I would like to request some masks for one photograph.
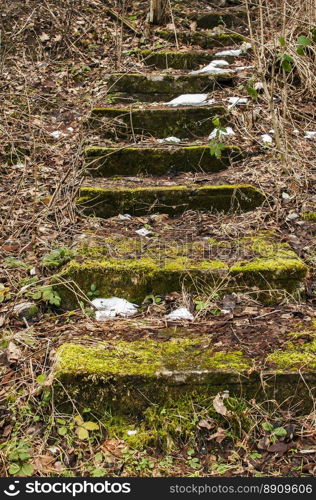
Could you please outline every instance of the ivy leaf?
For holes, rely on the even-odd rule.
[[[66,435],[68,431],[67,428],[68,427],[62,426],[60,427],[59,427],[57,431],[59,435],[64,436]]]
[[[20,470],[20,466],[16,463],[12,463],[9,467],[8,472],[9,470],[9,474],[14,475],[16,475]]]
[[[279,437],[285,437],[287,434],[287,432],[285,428],[281,427],[276,427],[278,428],[273,429],[272,433],[276,436]]]
[[[84,422],[82,426],[87,430],[89,431],[98,430],[99,430],[99,425],[93,422],[89,421],[88,422]]]
[[[258,99],[258,94],[257,90],[249,85],[246,85],[246,89],[249,95],[254,99]]]
[[[309,38],[303,35],[300,35],[297,40],[297,44],[298,46],[302,46],[304,47],[308,46],[312,44],[312,40]]]
[[[262,427],[264,430],[269,432],[273,430],[273,425],[271,423],[267,422],[266,422],[262,424]]]
[[[81,440],[85,440],[89,438],[89,434],[88,430],[81,426],[76,428],[76,433],[79,439]]]
[[[29,463],[24,463],[21,467],[19,471],[19,475],[24,476],[31,476],[33,474],[34,470],[33,466]]]

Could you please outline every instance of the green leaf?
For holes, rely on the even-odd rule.
[[[92,284],[90,288],[91,291],[94,292],[95,292],[97,288],[96,284]]]
[[[272,434],[278,437],[285,437],[287,434],[287,432],[285,428],[281,427],[276,427],[278,428],[273,429],[272,433],[274,433]]]
[[[273,430],[273,425],[271,423],[267,422],[266,422],[262,424],[262,427],[265,431],[270,432]]]
[[[288,73],[292,71],[292,67],[291,63],[286,60],[283,60],[282,63],[282,67],[284,70],[284,71]]]
[[[254,99],[258,99],[258,93],[256,89],[248,85],[246,85],[246,89],[249,95]]]
[[[103,468],[97,468],[95,469],[91,472],[91,476],[94,477],[104,477],[106,474],[106,470]]]
[[[42,375],[44,374],[40,375],[36,378],[37,383],[41,385],[45,383],[46,379],[46,375]]]
[[[91,431],[95,430],[99,430],[99,425],[96,423],[89,421],[88,422],[84,422],[82,425],[85,429]]]
[[[20,466],[16,463],[12,463],[9,467],[8,471],[10,475],[14,475],[18,474],[20,470]]]
[[[77,427],[76,429],[76,433],[79,439],[81,440],[85,440],[89,438],[89,434],[88,430],[83,427]]]
[[[297,45],[306,47],[312,44],[312,40],[309,38],[303,35],[302,35],[298,37],[297,41]]]
[[[285,46],[286,44],[285,38],[281,36],[280,38],[279,36],[279,42],[281,46]]]
[[[68,431],[67,427],[63,426],[60,426],[57,431],[60,436],[65,436],[68,432]]]
[[[29,463],[24,463],[21,467],[19,471],[19,475],[24,476],[31,476],[33,474],[34,470],[33,466]]]

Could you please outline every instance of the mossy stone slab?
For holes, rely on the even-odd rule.
[[[214,129],[213,120],[215,116],[220,116],[222,125],[226,125],[227,109],[222,106],[202,106],[200,107],[172,108],[159,108],[149,107],[141,109],[133,108],[94,108],[91,113],[90,124],[98,128],[101,134],[111,137],[125,137],[133,134],[138,135],[153,136],[159,138],[174,136],[181,138],[198,137],[205,137]]]
[[[106,239],[87,234],[77,250],[77,257],[66,266],[54,279],[62,300],[62,308],[72,308],[78,307],[78,299],[71,289],[62,283],[72,283],[81,298],[89,293],[93,284],[101,297],[118,296],[140,304],[147,295],[166,295],[174,291],[180,292],[184,289],[208,295],[210,290],[216,287],[223,293],[232,292],[246,292],[268,304],[281,302],[287,293],[296,298],[302,293],[308,268],[298,257],[288,244],[279,241],[271,235],[259,235],[238,239],[231,245],[226,241],[212,239],[189,242],[187,238],[177,241],[170,241],[158,236],[145,243],[139,238],[114,237]],[[247,265],[241,259],[241,255],[247,255]]]
[[[172,215],[180,214],[187,210],[216,211],[247,211],[252,210],[261,205],[265,198],[263,193],[251,185],[221,185],[197,187],[191,186],[172,186],[137,188],[113,188],[81,187],[80,196],[77,203],[78,208],[81,208],[86,215],[92,215],[105,218],[116,216],[120,213],[126,213],[139,216],[154,212],[160,212]]]
[[[130,342],[118,341],[106,342],[94,347],[87,347],[76,344],[64,344],[58,349],[53,373],[56,402],[67,407],[67,401],[74,401],[82,407],[89,407],[101,413],[109,412],[117,414],[141,415],[148,406],[154,404],[162,406],[186,400],[197,403],[224,390],[229,390],[230,396],[255,397],[258,401],[273,397],[280,403],[290,397],[291,403],[300,401],[305,407],[312,404],[310,391],[316,391],[307,386],[306,381],[315,386],[316,373],[306,368],[303,378],[301,373],[293,371],[266,372],[256,369],[254,362],[239,351],[225,352],[214,352],[209,339],[200,338],[193,340],[173,340],[166,342],[159,342],[148,340]],[[264,390],[261,388],[264,380]]]
[[[166,69],[171,68],[181,70],[193,70],[197,69],[202,65],[208,64],[214,59],[216,59],[212,52],[202,51],[185,51],[185,52],[169,50],[163,50],[155,51],[148,49],[145,50],[141,49],[134,52],[139,55],[143,63],[147,66],[153,66],[160,69]]]
[[[226,168],[233,162],[241,159],[242,155],[240,149],[236,146],[225,146],[221,151],[221,157],[219,158],[211,154],[210,146],[206,146],[173,147],[126,147],[122,148],[90,147],[86,148],[85,153],[86,172],[95,177],[108,177],[116,175],[136,175],[140,174],[161,175],[184,172],[217,172]]]
[[[235,33],[227,33],[215,34],[210,31],[199,32],[185,31],[182,32],[177,32],[177,38],[180,43],[190,45],[196,45],[205,50],[210,49],[240,45],[248,39],[242,35]],[[159,36],[159,37],[170,42],[175,42],[175,36],[174,31],[162,30],[155,33]]]
[[[247,20],[247,14],[245,10],[239,9],[231,9],[229,10],[223,10],[208,12],[196,12],[190,15],[190,18],[197,23],[197,28],[208,29],[212,29],[218,26],[224,26],[228,28],[238,27],[245,24]]]
[[[134,96],[136,95],[147,96],[152,96],[153,101],[157,99],[160,95],[169,100],[173,97],[182,94],[199,93],[210,92],[223,86],[233,85],[233,75],[228,72],[224,75],[193,75],[187,74],[181,75],[153,74],[125,73],[127,74],[115,73],[109,76],[108,81],[108,91],[111,96],[115,93],[121,93]]]

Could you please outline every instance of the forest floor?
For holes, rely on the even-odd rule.
[[[165,231],[166,218],[134,217],[129,221],[116,217],[106,220],[86,218],[76,211],[75,202],[82,179],[84,146],[101,143],[97,134],[87,134],[85,120],[92,107],[104,102],[107,94],[106,75],[114,71],[144,72],[143,66],[131,48],[161,47],[161,41],[146,22],[148,1],[125,2],[124,16],[135,26],[135,31],[127,29],[109,15],[107,2],[99,0],[25,2],[3,0],[0,24],[3,37],[0,55],[1,75],[0,87],[1,231],[2,274],[0,288],[2,310],[0,314],[2,377],[0,392],[0,475],[81,476],[127,475],[142,476],[312,476],[316,470],[316,412],[301,416],[295,408],[280,407],[271,401],[265,407],[249,400],[240,411],[252,423],[244,428],[238,416],[232,421],[220,414],[205,418],[194,411],[187,416],[191,421],[187,441],[139,448],[110,433],[106,423],[100,421],[87,439],[81,439],[78,430],[80,423],[74,416],[56,412],[49,376],[54,353],[60,344],[78,338],[125,339],[164,338],[167,325],[162,316],[177,304],[183,305],[183,295],[174,293],[158,301],[144,304],[132,329],[124,319],[99,323],[85,311],[64,312],[54,305],[49,279],[57,268],[46,263],[53,250],[71,249],[82,233],[102,230],[103,235],[124,234],[133,235],[136,229],[149,224],[157,233]],[[263,306],[248,297],[238,297],[229,316],[221,300],[213,297],[206,312],[202,310],[192,324],[176,323],[174,330],[186,327],[189,336],[213,333],[212,339],[227,351],[234,346],[255,358],[283,347],[290,332],[301,332],[294,342],[314,338],[316,328],[315,223],[302,218],[302,212],[315,212],[316,200],[315,165],[315,142],[304,138],[304,130],[316,130],[313,84],[297,73],[292,84],[275,86],[275,104],[279,106],[282,152],[277,145],[267,148],[260,145],[260,136],[275,127],[271,114],[271,104],[261,94],[247,112],[237,107],[231,111],[236,135],[230,140],[249,154],[235,168],[220,173],[216,182],[254,184],[272,197],[275,204],[234,216],[187,212],[176,223],[177,229],[190,228],[193,235],[225,236],[228,240],[259,230],[275,230],[310,267],[306,301],[291,303],[285,300],[276,307]],[[254,54],[249,54],[246,62],[255,66],[252,74],[241,72],[234,88],[224,88],[225,97],[244,95],[249,82],[260,80]],[[207,7],[208,2],[181,2],[181,12],[175,8],[177,30],[194,29],[188,18],[189,12]],[[39,312],[27,322],[14,313],[15,304],[36,300]],[[158,181],[168,185],[190,181],[202,185],[210,179],[207,175],[184,175]],[[50,289],[48,296],[35,296],[34,284]],[[87,409],[83,419],[97,421],[91,409]],[[132,187],[140,184],[131,178],[128,185]],[[168,230],[173,233],[172,222],[168,219]],[[56,260],[65,261],[62,251]]]

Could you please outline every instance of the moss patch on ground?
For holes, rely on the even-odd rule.
[[[80,191],[80,197],[77,202],[77,206],[86,214],[106,218],[118,215],[120,213],[128,213],[132,215],[144,215],[154,211],[174,215],[182,213],[187,210],[215,211],[247,211],[252,210],[261,205],[265,199],[264,194],[251,185],[220,185],[218,186],[205,186],[197,188],[188,186],[174,186],[139,188],[132,189],[124,188],[109,189],[90,187],[82,187]]]
[[[141,58],[143,63],[148,66],[153,66],[160,69],[166,69],[170,68],[182,70],[191,70],[198,69],[201,65],[205,65],[215,58],[212,53],[210,53],[203,51],[189,51],[185,52],[164,50],[154,51],[149,49],[145,50],[141,49],[134,52]]]
[[[219,158],[211,154],[211,148],[207,146],[172,147],[167,148],[151,147],[127,147],[119,149],[118,148],[94,147],[92,146],[85,149],[86,169],[93,177],[109,177],[115,175],[136,175],[140,174],[159,175],[192,171],[201,172],[217,172],[224,169],[229,166],[231,162],[240,160],[242,156],[240,149],[236,146],[225,146],[221,151],[221,157]]]
[[[302,214],[302,218],[306,221],[312,222],[316,222],[316,212],[305,212]]]
[[[215,34],[210,31],[201,32],[183,31],[179,31],[177,34],[178,41],[183,44],[194,45],[198,46],[204,49],[210,49],[230,46],[234,46],[234,44],[240,45],[248,39],[244,36],[236,33],[225,33]],[[156,32],[157,36],[161,38],[170,42],[175,41],[175,35],[173,31],[161,30]]]
[[[249,291],[264,302],[275,303],[283,299],[286,293],[298,296],[304,287],[304,281],[308,268],[287,244],[278,242],[272,235],[263,235],[240,239],[231,246],[227,245],[220,246],[221,241],[177,242],[171,243],[160,238],[154,239],[144,245],[142,239],[118,237],[100,240],[87,237],[77,252],[77,259],[68,264],[60,274],[55,276],[55,283],[74,282],[79,289],[86,294],[91,290],[91,286],[95,285],[101,297],[119,296],[140,304],[147,295],[166,295],[174,291],[180,291],[184,288],[207,295],[220,283],[221,294],[230,291]],[[62,298],[62,307],[73,308],[79,304],[75,294],[71,292],[67,286],[58,284],[58,291]],[[243,264],[239,259],[242,253],[248,255],[247,262]]]
[[[115,73],[111,75],[108,80],[108,85],[109,93],[120,93],[150,95],[164,94],[164,96],[171,95],[175,95],[191,93],[197,93],[210,92],[225,85],[232,85],[233,81],[233,76],[228,71],[226,75],[194,75],[186,74],[182,75],[158,74],[148,74],[150,75],[135,73],[125,74]]]
[[[181,138],[196,137],[205,137],[214,129],[213,120],[216,115],[220,117],[222,125],[226,125],[226,119],[227,111],[225,107],[221,106],[204,106],[200,107],[174,108],[121,109],[117,108],[94,108],[91,113],[90,123],[93,127],[97,127],[103,135],[112,137],[115,136],[125,137],[130,134],[143,135],[147,135],[164,138],[170,136],[175,136]]]

